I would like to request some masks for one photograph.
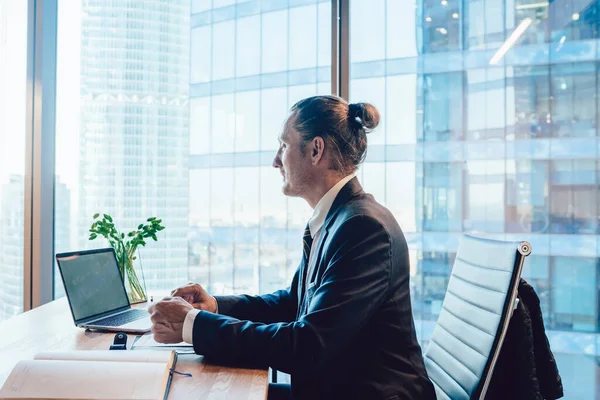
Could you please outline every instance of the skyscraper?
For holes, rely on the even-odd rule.
[[[27,12],[28,6],[27,2],[0,1],[0,321],[21,312],[24,304],[22,299],[23,289],[24,220],[23,205],[24,187],[17,188],[19,182],[23,185],[23,176],[25,172],[26,105],[27,37]]]
[[[0,280],[3,284],[0,288],[0,320],[6,319],[21,312],[23,305],[23,278],[24,244],[23,237],[24,223],[24,177],[20,175],[11,175],[8,183],[1,188],[2,197],[0,201]],[[68,226],[70,222],[70,192],[64,184],[56,182],[56,197],[64,200],[55,204],[55,219],[57,224]],[[62,249],[70,248],[70,230],[60,230],[55,233],[55,247]],[[56,297],[62,297],[64,293],[61,283],[57,288]],[[57,270],[54,278],[60,281],[60,276]]]
[[[189,21],[190,12],[188,0],[143,2],[122,0],[104,1],[83,0],[82,5],[81,36],[81,61],[79,163],[78,247],[99,247],[100,243],[88,242],[88,230],[95,212],[111,214],[118,228],[125,232],[135,229],[149,217],[162,218],[166,229],[160,233],[158,243],[150,242],[147,247],[140,249],[146,284],[149,289],[170,289],[187,279],[188,183],[188,161]]]
[[[0,320],[6,319],[21,312],[23,305],[23,262],[24,252],[23,248],[24,192],[24,177],[19,175],[11,175],[8,183],[4,184],[1,191],[2,195],[0,202],[0,280],[2,284],[0,288]]]

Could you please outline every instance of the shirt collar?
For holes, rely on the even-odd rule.
[[[325,221],[327,215],[335,199],[340,191],[356,174],[352,173],[339,181],[321,198],[313,210],[313,214],[308,223],[312,239],[316,234],[322,227]]]

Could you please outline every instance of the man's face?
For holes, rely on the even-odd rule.
[[[312,169],[311,159],[308,151],[302,152],[301,147],[302,142],[300,133],[294,127],[295,114],[292,114],[286,122],[282,134],[278,137],[280,144],[279,149],[273,161],[273,166],[279,169],[282,176],[283,182],[282,190],[285,195],[296,197],[302,197],[312,180],[311,175]]]

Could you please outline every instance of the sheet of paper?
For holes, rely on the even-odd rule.
[[[167,348],[176,347],[187,347],[191,350],[194,346],[186,342],[182,342],[173,344],[166,344],[160,343],[155,341],[152,334],[145,334],[137,339],[131,348],[142,347],[163,347]]]
[[[111,350],[80,350],[82,351],[60,352],[44,352],[38,353],[35,357],[36,360],[73,360],[96,361],[127,362],[162,363],[169,364],[173,355],[168,352],[142,351],[138,351],[134,352],[130,351]]]
[[[99,362],[48,360],[28,360],[18,362],[0,391],[0,399],[81,399],[104,400],[128,399],[133,400],[158,400],[163,398],[168,376],[167,364],[158,363]]]

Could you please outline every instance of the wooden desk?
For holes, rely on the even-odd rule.
[[[102,333],[87,331],[74,326],[67,300],[64,298],[50,303],[0,323],[0,388],[17,362],[24,359],[32,359],[36,353],[43,351],[59,351],[101,349],[106,351],[113,342],[114,333]],[[177,371],[192,373],[193,378],[174,375],[168,399],[221,399],[234,400],[238,399],[255,400],[266,400],[268,385],[268,370],[228,368],[205,363],[202,356],[192,355],[180,355],[177,365]],[[128,342],[128,348],[134,338],[130,335]],[[146,308],[145,303],[137,307]]]

